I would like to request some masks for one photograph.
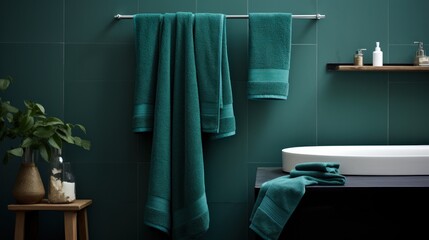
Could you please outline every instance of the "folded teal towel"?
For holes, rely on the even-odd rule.
[[[250,228],[264,239],[273,240],[277,240],[288,220],[298,205],[301,199],[304,195],[306,186],[319,184],[320,185],[343,185],[345,182],[345,177],[337,173],[333,173],[325,172],[322,168],[322,171],[313,171],[299,170],[293,169],[290,175],[282,176],[266,182],[261,186],[260,191],[254,205],[250,220],[251,220]],[[305,166],[303,167],[317,168],[321,168],[322,164],[314,164]],[[329,168],[335,168],[335,166],[330,165]],[[293,175],[292,172],[298,173],[297,175]]]
[[[296,170],[313,171],[317,171],[333,173],[338,173],[339,171],[339,163],[335,162],[304,162],[306,163],[301,163],[296,165],[295,168]]]
[[[134,18],[136,38],[136,52],[137,76],[135,84],[134,103],[133,130],[135,132],[142,132],[151,131],[153,127],[154,100],[155,98],[155,86],[158,69],[158,51],[159,47],[158,42],[158,36],[160,32],[160,27],[162,16],[161,14],[137,14]]]
[[[319,179],[318,180],[320,185],[344,185],[346,180],[344,176],[337,173],[333,173],[314,171],[308,171],[292,170],[290,173],[290,177],[293,178],[303,176],[311,177]]]
[[[292,15],[289,13],[249,13],[249,62],[248,99],[287,99],[289,88],[289,76],[291,49],[292,23]]]
[[[162,29],[159,41],[160,46],[154,117],[152,154],[147,201],[144,212],[144,220],[145,224],[171,234],[173,239],[187,239],[197,237],[206,232],[209,226],[209,213],[205,191],[203,158],[201,132],[200,111],[195,63],[194,41],[193,37],[194,17],[193,13],[179,13],[175,14],[165,14],[162,23]]]
[[[225,15],[212,13],[197,13],[195,16],[195,48],[197,72],[201,112],[202,132],[211,133],[215,138],[231,136],[235,134],[235,119],[233,109],[233,105],[231,85],[227,52],[226,33],[226,20]]]

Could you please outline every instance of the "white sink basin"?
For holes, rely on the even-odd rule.
[[[282,169],[286,172],[290,172],[296,164],[306,162],[338,162],[340,165],[340,173],[344,175],[429,175],[429,145],[374,145],[362,146],[311,146],[286,148],[282,150]]]

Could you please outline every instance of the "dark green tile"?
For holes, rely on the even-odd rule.
[[[391,43],[400,44],[413,44],[414,41],[420,41],[429,43],[429,33],[427,30],[427,10],[429,6],[429,2],[424,0],[403,1],[399,0],[390,0],[389,5],[389,39]]]
[[[64,14],[63,9],[64,2],[56,0],[30,1],[19,0],[15,1],[0,1],[0,9],[2,10],[2,14],[0,14],[0,42],[23,42],[27,43],[48,42],[63,42],[63,18]]]
[[[238,81],[247,82],[248,68],[248,55],[247,24],[247,20],[228,19],[226,27],[227,27],[227,46],[229,54],[228,55],[230,69],[231,81],[234,82]]]
[[[295,15],[310,15],[317,14],[317,1],[312,0],[298,1],[294,1],[290,0],[286,1],[282,0],[273,0],[267,1],[249,0],[249,13],[256,12],[282,12],[291,13]],[[316,20],[298,19],[292,19],[292,43],[297,44],[301,44],[316,43],[316,26],[320,23]],[[325,14],[322,11],[321,14]]]
[[[197,0],[186,0],[182,1],[168,0],[139,0],[139,11],[143,13],[156,13],[179,12],[196,12]]]
[[[392,63],[413,64],[416,54],[417,48],[418,50],[418,45],[416,44],[404,44],[402,45],[391,45],[390,48],[390,62]],[[393,76],[395,75],[394,73]]]
[[[196,0],[197,6],[197,12],[211,12],[227,14],[234,15],[247,14],[247,1],[245,0],[237,0],[232,3],[232,2],[228,0],[212,1]],[[241,21],[243,20],[239,20],[237,21]]]
[[[249,100],[249,158],[249,162],[281,162],[281,150],[286,147],[300,145],[312,145],[316,143],[316,114],[317,110],[316,99],[317,91],[315,65],[316,67],[316,47],[309,45],[292,46],[291,67],[289,81],[289,95],[287,100],[263,100],[257,101],[253,100]]]
[[[142,141],[139,136],[133,133],[131,128],[132,110],[132,95],[129,95],[134,84],[127,82],[79,81],[66,83],[65,100],[65,105],[66,119],[71,122],[83,124],[87,129],[87,135],[83,136],[90,140],[92,144],[91,150],[89,152],[82,150],[73,149],[73,157],[79,160],[93,159],[97,160],[119,162],[127,162],[142,161],[142,151],[149,151],[141,146]]]
[[[24,108],[23,100],[29,100],[41,103],[46,109],[48,115],[61,117],[64,114],[62,110],[63,106],[63,48],[61,44],[8,44],[4,43],[0,45],[0,51],[5,57],[0,58],[0,77],[11,76],[14,80],[7,91],[4,99],[8,99],[15,105]]]
[[[137,194],[138,178],[138,167],[136,163],[116,162],[112,162],[105,159],[90,159],[86,162],[72,163],[76,180],[76,194],[78,198],[88,199],[92,199],[93,203],[88,209],[88,222],[90,235],[91,239],[137,239],[138,235],[138,213],[136,210],[141,203],[138,200]],[[120,229],[120,231],[112,230],[114,229]]]
[[[387,73],[363,73],[359,72],[351,73],[331,72],[323,75],[319,82],[318,101],[318,145],[353,144],[387,144],[388,87],[387,86]]]
[[[246,161],[245,142],[235,141],[236,137],[228,137],[230,138],[221,139],[208,143],[204,146],[206,189],[207,198],[209,203],[216,202],[246,202],[247,193],[246,186],[247,182],[246,167]]]
[[[116,20],[114,19],[114,15],[119,14],[129,15],[137,13],[138,7],[136,0],[114,1],[116,0],[98,1],[92,1],[76,0],[74,1],[66,1],[65,13],[65,29],[66,27],[65,38],[67,43],[86,42],[84,43],[115,42],[123,42],[132,43],[134,38],[133,23],[132,19]]]
[[[391,83],[390,86],[389,122],[389,130],[390,144],[427,144],[429,141],[429,113],[427,110],[429,107],[429,95],[427,94],[429,90],[429,82],[427,82],[427,75],[415,75],[411,79],[409,75],[402,74],[395,77],[397,81]]]
[[[119,82],[134,82],[136,69],[135,61],[134,44],[67,44],[65,48],[66,61],[65,70],[65,82],[80,81],[97,81],[110,82],[114,81]]]

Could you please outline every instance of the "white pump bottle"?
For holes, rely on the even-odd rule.
[[[383,66],[383,53],[380,48],[380,43],[378,42],[376,42],[376,46],[374,51],[373,52],[373,66]]]

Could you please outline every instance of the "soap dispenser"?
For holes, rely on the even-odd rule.
[[[415,58],[414,62],[414,65],[419,66],[429,66],[429,57],[426,56],[423,47],[423,42],[421,42],[415,41],[414,44],[419,44],[418,51],[417,49]]]
[[[373,52],[373,66],[383,66],[383,53],[380,48],[380,43],[378,42],[376,42],[376,46],[374,51]]]
[[[367,49],[357,49],[357,50],[354,56],[354,65],[357,66],[363,66],[363,52],[361,52]]]

